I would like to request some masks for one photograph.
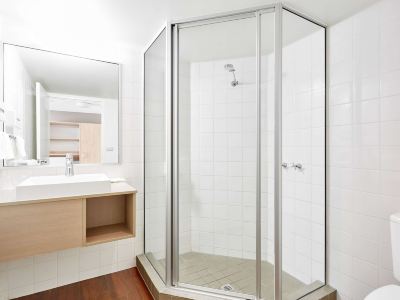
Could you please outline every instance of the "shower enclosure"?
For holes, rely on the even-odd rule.
[[[145,255],[167,286],[203,293],[227,295],[247,299],[297,299],[325,285],[325,79],[325,27],[311,18],[279,4],[270,6],[170,23],[168,23],[144,53],[144,89]]]

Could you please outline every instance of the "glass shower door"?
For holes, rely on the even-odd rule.
[[[198,22],[178,24],[178,57],[178,166],[179,244],[178,285],[199,289],[246,295],[256,295],[256,228],[257,214],[256,191],[257,129],[256,38],[257,20],[255,12],[226,18],[205,20]]]
[[[275,44],[274,40],[275,24],[275,13],[262,13],[260,16],[260,115],[260,164],[261,168],[260,172],[261,202],[261,279],[261,297],[266,300],[274,300],[275,284],[275,231],[274,188],[275,150],[274,146],[275,130]]]

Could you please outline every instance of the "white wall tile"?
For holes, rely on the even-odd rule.
[[[381,121],[396,121],[400,120],[400,95],[394,95],[396,96],[386,97],[381,99],[381,104],[380,115]]]
[[[384,97],[396,95],[400,93],[400,88],[398,84],[398,83],[400,79],[400,71],[391,71],[381,75],[381,96]]]
[[[34,276],[35,284],[44,282],[49,281],[53,281],[57,282],[57,274],[58,270],[57,265],[57,257],[55,256],[54,258],[44,261],[39,262],[35,261],[34,270]]]
[[[391,257],[389,215],[400,211],[400,206],[397,200],[398,195],[400,158],[398,148],[400,141],[398,137],[400,108],[397,100],[400,94],[399,85],[400,54],[398,41],[392,37],[397,35],[399,15],[399,1],[382,0],[357,14],[329,28],[329,50],[340,54],[341,59],[349,66],[340,65],[339,59],[330,59],[329,75],[331,79],[330,86],[329,108],[330,126],[328,130],[329,156],[328,227],[328,247],[329,274],[328,283],[337,288],[340,299],[360,300],[377,287],[395,282],[391,273]],[[337,109],[341,105],[352,105],[352,116],[344,109]],[[350,76],[344,76],[343,69],[350,71]]]

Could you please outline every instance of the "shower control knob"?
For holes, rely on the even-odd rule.
[[[290,166],[288,163],[284,162],[283,161],[282,166],[284,169],[288,169]]]

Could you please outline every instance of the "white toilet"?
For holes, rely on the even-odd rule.
[[[400,213],[390,215],[391,241],[392,249],[393,269],[394,277],[400,282]],[[375,290],[366,296],[365,300],[400,300],[400,285],[395,285],[393,284],[391,285],[384,286]]]

